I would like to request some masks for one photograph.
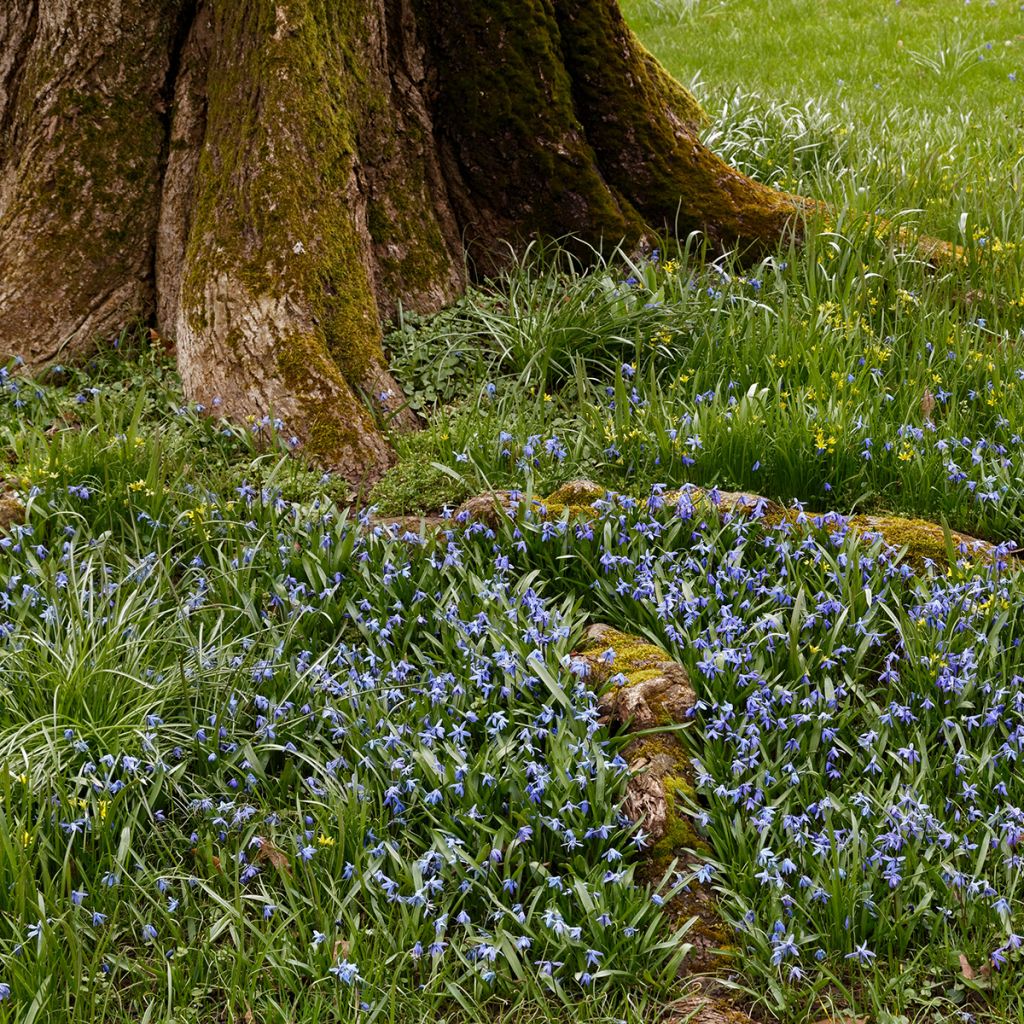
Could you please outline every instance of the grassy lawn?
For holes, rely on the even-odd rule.
[[[963,214],[973,230],[1006,239],[1020,238],[1022,90],[1024,86],[1024,13],[1016,0],[887,0],[848,4],[839,0],[766,0],[761,4],[732,0],[627,0],[624,9],[643,41],[681,81],[691,83],[718,125],[712,137],[756,172],[783,182],[785,187],[842,203],[858,198],[889,215],[917,209],[923,230],[955,240]],[[781,148],[779,134],[793,135],[791,146]]]
[[[765,180],[830,200],[833,220],[753,266],[707,257],[697,239],[644,254],[608,253],[584,269],[556,248],[536,248],[506,274],[433,318],[404,317],[387,336],[395,373],[426,429],[394,439],[400,461],[369,496],[380,515],[438,514],[491,487],[525,496],[512,518],[415,530],[385,527],[343,487],[291,454],[287,426],[222,424],[185,405],[174,370],[143,336],[38,381],[0,374],[0,929],[0,1020],[228,1022],[658,1020],[683,993],[698,928],[676,910],[706,892],[721,916],[718,981],[756,1018],[796,1024],[851,1017],[883,1022],[1024,1021],[1021,977],[1024,924],[1024,574],[1014,552],[1024,539],[1024,297],[1018,201],[1022,13],[1017,3],[633,3],[625,9],[647,45],[696,91],[712,117],[706,137],[731,160]],[[699,701],[687,722],[656,727],[682,741],[689,763],[676,790],[677,829],[653,866],[642,833],[621,813],[628,780],[623,737],[604,723],[578,647],[588,624],[600,621],[655,642],[685,668]],[[962,244],[964,257],[933,268],[873,214]],[[526,506],[578,476],[600,484],[605,498],[547,516]],[[751,517],[718,510],[706,494],[716,487],[771,499]],[[952,530],[1002,545],[981,558],[957,549]],[[607,688],[622,683],[609,648]]]

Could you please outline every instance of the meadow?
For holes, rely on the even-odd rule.
[[[679,908],[706,891],[722,920],[715,983],[737,1008],[763,1021],[1024,1021],[1024,774],[1024,572],[1016,555],[1024,533],[1024,277],[1020,126],[1024,16],[1017,2],[630,2],[624,9],[648,47],[700,97],[713,147],[760,180],[828,200],[833,211],[804,240],[751,264],[705,252],[699,237],[582,260],[545,243],[435,317],[402,315],[387,338],[394,371],[425,429],[394,437],[398,465],[366,495],[304,463],[285,423],[223,424],[184,404],[172,364],[147,331],[129,332],[87,367],[54,369],[38,381],[0,372],[0,447],[4,452],[0,554],[0,1019],[26,1021],[646,1021],[668,1019],[689,985],[698,923]],[[687,721],[660,726],[687,749],[689,779],[675,805],[686,826],[657,857],[621,808],[629,778],[624,737],[602,720],[579,642],[593,621],[648,639],[685,667],[698,700]],[[522,495],[518,512],[466,524],[451,514],[464,499],[495,488]],[[531,502],[580,477],[605,492],[587,507],[545,514]],[[929,520],[945,540],[923,549],[912,525],[892,536],[855,528],[862,515]],[[719,510],[705,498],[715,488],[764,496],[751,515]],[[962,258],[929,262],[909,240],[919,231],[961,246]],[[957,549],[952,530],[992,542],[984,558]]]

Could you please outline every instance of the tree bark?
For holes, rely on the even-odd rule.
[[[497,271],[513,246],[539,235],[572,236],[590,245],[634,243],[655,230],[702,231],[716,247],[772,247],[798,221],[805,202],[762,186],[733,171],[700,144],[698,105],[639,44],[610,0],[18,0],[7,0],[0,21],[0,357],[20,356],[29,368],[81,357],[133,319],[150,322],[174,344],[188,397],[231,418],[275,415],[323,463],[355,481],[371,481],[387,467],[390,453],[370,406],[410,423],[381,348],[381,324],[400,306],[426,312],[449,302],[467,283],[466,259],[481,275]]]
[[[108,16],[109,3],[40,0],[6,0],[0,7],[0,357],[21,356],[30,367],[72,358],[91,348],[99,337],[115,334],[131,319],[152,310],[154,235],[160,200],[160,172],[166,132],[167,81],[180,0],[121,0],[117,16]]]

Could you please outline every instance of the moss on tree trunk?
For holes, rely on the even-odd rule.
[[[122,0],[112,12],[109,4],[79,0],[4,0],[0,14],[0,360],[19,355],[31,366],[73,358],[95,345],[97,337],[114,335],[131,319],[149,314],[153,301],[153,259],[164,146],[170,57],[183,6],[182,0]]]
[[[0,18],[0,124],[17,144],[0,148],[0,357],[20,354],[31,367],[82,354],[133,317],[146,318],[174,342],[189,397],[236,419],[274,414],[326,465],[357,481],[370,481],[388,465],[389,450],[366,403],[400,403],[381,348],[381,323],[399,306],[429,311],[452,299],[465,284],[464,244],[481,272],[497,270],[513,245],[540,235],[575,235],[590,244],[635,243],[654,229],[701,230],[718,246],[772,246],[797,221],[804,203],[759,185],[730,169],[698,142],[698,105],[635,40],[613,0],[159,0],[123,0],[115,18],[99,0],[16,0]],[[59,39],[76,41],[58,60]]]

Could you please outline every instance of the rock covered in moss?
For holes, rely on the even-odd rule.
[[[369,496],[369,503],[376,507],[378,515],[389,517],[432,515],[443,509],[455,507],[470,495],[470,488],[462,481],[443,471],[433,462],[434,454],[429,445],[429,438],[420,435],[404,443],[402,455],[399,460],[372,489]]]

